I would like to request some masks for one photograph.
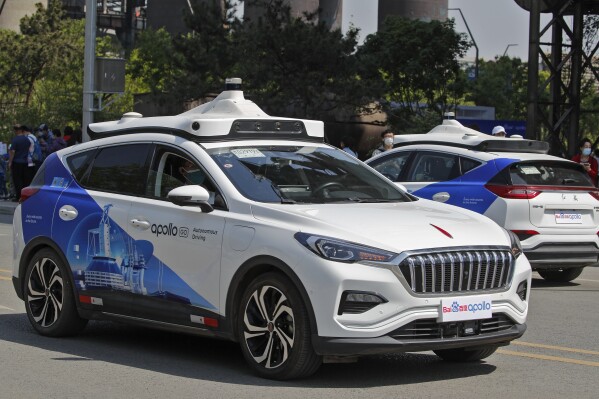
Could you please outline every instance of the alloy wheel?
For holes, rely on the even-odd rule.
[[[50,327],[57,321],[62,311],[63,303],[63,278],[59,268],[50,258],[40,258],[34,265],[29,276],[27,284],[27,303],[33,318],[41,327]]]
[[[287,297],[278,288],[268,285],[264,285],[252,293],[245,307],[244,318],[244,338],[248,349],[255,362],[268,369],[273,369],[281,366],[287,361],[293,348],[295,335],[295,323],[293,310],[289,305]]]

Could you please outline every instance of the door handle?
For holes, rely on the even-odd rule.
[[[432,198],[433,200],[439,202],[443,202],[441,203],[448,201],[450,198],[450,194],[446,192],[441,192],[433,195]]]
[[[65,205],[59,209],[59,216],[62,220],[67,221],[73,220],[78,216],[78,212],[77,211],[73,206],[69,205]]]
[[[131,219],[133,220],[130,220],[130,224],[134,227],[144,230],[148,229],[151,226],[149,222],[144,220],[135,219]]]

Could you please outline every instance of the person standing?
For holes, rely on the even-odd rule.
[[[352,136],[344,136],[340,143],[340,148],[345,152],[351,155],[356,158],[358,158],[358,154],[355,150],[355,142]]]
[[[0,199],[6,199],[9,197],[6,182],[7,161],[5,159],[4,155],[0,155]]]
[[[503,126],[497,125],[499,126],[495,126],[492,131],[492,135],[495,137],[506,137],[506,132]]]
[[[52,147],[50,151],[52,153],[60,150],[67,147],[67,143],[62,137],[60,129],[55,129],[54,131],[53,129],[54,138]]]
[[[395,135],[391,129],[386,129],[381,133],[382,145],[378,148],[373,151],[372,156],[373,157],[380,154],[393,148],[393,144],[394,138]]]
[[[31,156],[30,149],[31,143],[26,134],[26,131],[23,125],[18,124],[13,126],[15,132],[15,136],[12,140],[9,155],[8,167],[11,172],[15,189],[15,201],[19,201],[21,194],[21,190],[25,187],[29,186],[33,178],[34,168],[34,164]]]
[[[572,161],[576,162],[582,165],[588,174],[592,181],[595,186],[597,185],[598,165],[598,161],[592,156],[592,144],[590,140],[585,137],[580,141],[579,146],[580,152],[572,157]]]

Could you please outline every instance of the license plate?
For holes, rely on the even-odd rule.
[[[490,297],[484,297],[478,296],[476,297],[465,297],[443,298],[441,302],[440,322],[471,320],[491,318],[492,316],[492,302]]]
[[[556,224],[582,224],[582,213],[572,212],[556,211],[555,214],[555,220]]]

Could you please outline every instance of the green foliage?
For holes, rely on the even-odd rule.
[[[41,4],[37,4],[35,13],[22,19],[20,24],[21,34],[9,31],[0,30],[0,126],[4,127],[2,140],[6,141],[12,132],[8,127],[17,122],[35,126],[42,123],[61,128],[68,124],[75,126],[80,124],[82,112],[82,97],[84,54],[84,20],[74,20],[64,18],[61,1],[51,0],[46,10]],[[119,49],[108,36],[97,38],[97,52],[100,57],[117,53]]]
[[[131,53],[127,63],[127,76],[132,79],[136,80],[136,87],[137,93],[151,93],[156,94],[164,92],[174,82],[176,77],[173,57],[174,51],[172,37],[165,29],[161,28],[157,31],[150,29],[142,32],[136,40],[136,46]]]
[[[191,32],[175,37],[173,41],[173,73],[169,91],[173,100],[180,101],[200,99],[221,91],[226,78],[231,76],[239,57],[235,54],[232,34],[234,29],[239,26],[240,21],[233,15],[233,6],[231,0],[194,0],[192,4],[192,12],[186,12],[184,20]]]
[[[254,21],[246,21],[242,29],[235,33],[238,64],[236,69],[245,80],[244,85],[255,100],[268,112],[292,116],[330,120],[335,119],[335,114],[344,111],[352,113],[357,106],[365,103],[370,88],[358,79],[355,55],[358,30],[351,30],[344,37],[339,30],[331,30],[323,23],[316,23],[317,14],[306,14],[302,17],[292,17],[289,7],[281,0],[253,2],[262,7],[263,16]]]
[[[522,120],[526,119],[527,113],[527,76],[528,72],[527,65],[518,58],[510,58],[506,56],[502,56],[492,61],[481,61],[479,64],[479,73],[478,80],[472,84],[471,91],[468,99],[480,106],[490,106],[495,107],[496,118],[508,120]]]
[[[412,119],[426,108],[434,111],[440,114],[458,98],[464,94],[465,80],[457,60],[464,55],[469,45],[463,34],[455,33],[453,20],[424,22],[397,17],[388,17],[378,32],[368,36],[358,53],[363,77],[371,81],[379,81],[379,85],[385,88],[383,93],[384,107],[389,116],[391,125],[398,126],[400,130],[413,124]]]

